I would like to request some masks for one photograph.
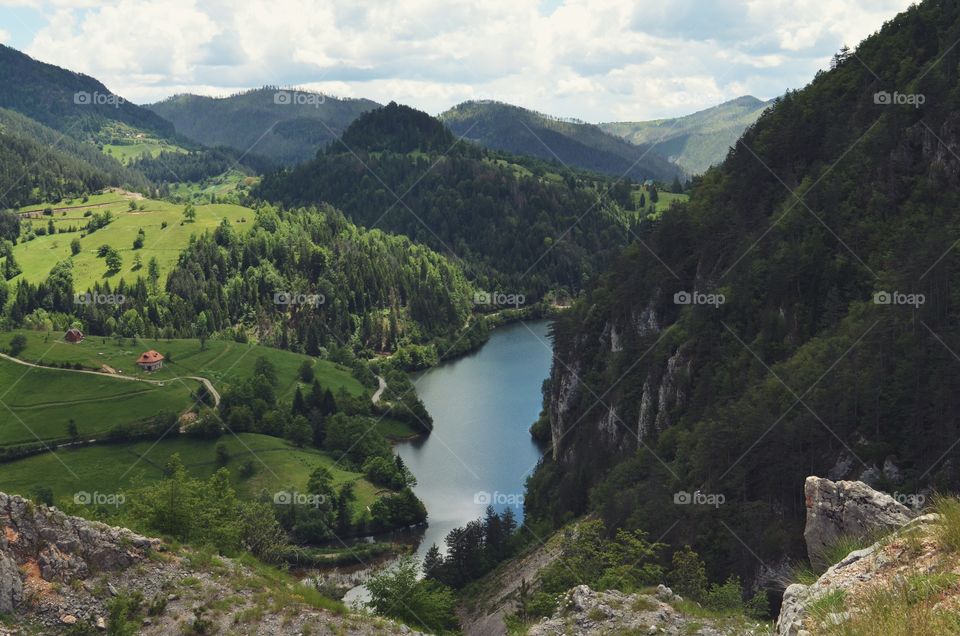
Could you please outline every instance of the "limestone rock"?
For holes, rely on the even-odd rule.
[[[824,550],[842,536],[858,536],[863,537],[898,528],[908,522],[913,516],[909,508],[899,503],[889,495],[874,490],[862,482],[841,481],[837,482],[812,476],[806,479],[805,490],[807,514],[804,535],[809,558],[814,566],[824,566],[823,555]]]

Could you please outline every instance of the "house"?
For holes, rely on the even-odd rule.
[[[64,338],[67,342],[76,344],[80,342],[84,339],[84,335],[80,330],[75,328],[70,328],[65,334]]]
[[[164,356],[154,350],[150,350],[141,354],[137,360],[137,364],[142,370],[150,372],[155,371],[163,367]]]

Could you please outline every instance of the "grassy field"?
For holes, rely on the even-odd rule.
[[[190,393],[199,386],[195,381],[171,382],[162,386],[57,370],[30,368],[0,358],[0,445],[37,442],[37,438],[44,440],[59,440],[67,438],[67,422],[74,418],[82,437],[96,437],[121,423],[138,421],[154,415],[163,410],[185,409],[190,403]]]
[[[125,165],[144,156],[156,157],[162,152],[186,152],[183,148],[153,139],[143,139],[134,143],[124,144],[103,144],[103,152],[108,155],[113,157]]]
[[[86,290],[96,281],[111,280],[114,284],[121,278],[131,281],[146,274],[146,266],[151,258],[156,258],[160,267],[162,285],[183,249],[188,245],[190,236],[214,230],[225,217],[241,232],[251,227],[255,214],[248,208],[230,204],[196,205],[196,222],[183,222],[184,205],[147,199],[135,201],[137,210],[129,210],[130,199],[119,193],[92,196],[85,205],[79,201],[33,206],[20,211],[55,208],[53,215],[24,221],[26,225],[46,228],[51,219],[58,230],[85,226],[90,219],[83,214],[88,210],[98,214],[110,211],[115,218],[110,224],[86,236],[82,231],[39,236],[29,241],[21,241],[14,249],[14,256],[24,272],[20,275],[33,283],[44,280],[56,262],[72,258],[75,290]],[[109,245],[119,251],[123,260],[122,268],[118,273],[108,276],[105,260],[96,256],[100,245]],[[141,227],[145,233],[144,247],[138,250],[132,248]],[[81,252],[71,257],[71,241],[76,238],[80,239]],[[140,255],[144,269],[134,270],[135,255]]]
[[[662,191],[658,191],[658,200],[655,206],[655,210],[652,216],[657,217],[665,210],[669,208],[674,202],[685,202],[689,199],[689,195],[685,194],[678,194]],[[641,194],[645,197],[647,206],[644,209],[644,214],[649,208],[649,193],[641,189],[637,189],[632,192],[633,200],[635,205],[639,204]]]
[[[155,340],[89,336],[82,342],[75,344],[64,342],[62,333],[19,330],[0,335],[0,348],[7,350],[12,337],[21,334],[27,338],[27,346],[18,357],[25,361],[47,365],[78,364],[87,369],[102,371],[105,366],[125,375],[160,380],[189,376],[207,377],[220,390],[232,381],[252,376],[257,359],[265,356],[276,369],[278,381],[276,393],[281,400],[291,398],[297,384],[297,374],[304,361],[312,362],[315,376],[322,386],[336,392],[343,388],[355,395],[362,395],[369,392],[345,368],[328,361],[273,348],[219,340],[208,340],[205,350],[201,350],[199,341],[187,339]],[[152,373],[143,372],[134,363],[139,354],[150,349],[158,350],[168,358],[162,369]]]
[[[259,181],[259,177],[250,177],[238,170],[232,170],[217,176],[207,179],[200,183],[175,183],[170,185],[170,195],[186,199],[207,198],[211,195],[219,197],[234,193],[242,189],[247,189]]]
[[[219,468],[216,462],[215,447],[220,441],[228,447],[229,459],[225,467],[230,471],[232,481],[239,494],[253,498],[265,490],[271,494],[281,490],[303,489],[312,471],[319,466],[324,466],[332,473],[337,487],[346,482],[354,482],[357,499],[354,505],[357,512],[376,500],[378,489],[359,474],[339,469],[330,455],[314,449],[298,449],[281,439],[252,433],[241,433],[235,436],[228,433],[218,440],[202,440],[190,438],[166,439],[157,443],[147,442],[93,446],[58,450],[56,456],[47,453],[0,465],[0,487],[4,492],[28,495],[38,483],[52,488],[56,501],[71,500],[77,491],[114,493],[140,483],[161,479],[163,466],[174,453],[178,453],[191,474],[198,478],[207,478]],[[242,465],[252,461],[253,473],[245,478],[240,475]]]

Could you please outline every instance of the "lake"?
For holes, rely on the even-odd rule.
[[[549,374],[552,356],[552,344],[547,334],[549,320],[511,324],[494,330],[488,342],[475,352],[413,376],[416,391],[434,420],[434,430],[426,438],[398,444],[395,449],[419,481],[414,490],[427,506],[429,523],[417,552],[421,558],[434,542],[445,552],[444,538],[449,531],[483,515],[488,502],[499,512],[512,505],[518,521],[522,521],[525,480],[533,470],[542,453],[529,434],[529,427],[538,418],[542,403],[541,386]]]

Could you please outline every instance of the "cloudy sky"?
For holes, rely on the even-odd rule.
[[[647,119],[685,114],[747,93],[766,99],[805,85],[843,43],[854,45],[908,5],[908,0],[569,0],[273,0],[253,3],[242,0],[0,0],[0,41],[45,61],[95,76],[115,92],[142,104],[182,92],[221,95],[260,85],[303,86],[336,95],[406,103],[436,113],[467,99],[495,98],[552,114],[594,121]]]

